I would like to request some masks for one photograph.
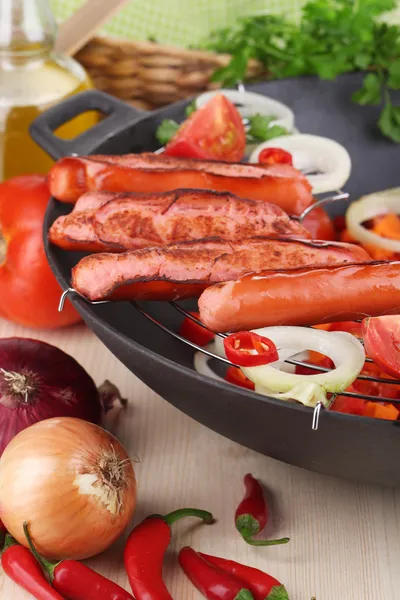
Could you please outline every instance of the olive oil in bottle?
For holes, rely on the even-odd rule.
[[[83,68],[73,59],[56,55],[53,49],[55,40],[56,28],[47,0],[0,0],[0,181],[16,175],[33,173],[46,174],[53,163],[46,153],[30,138],[29,129],[31,122],[44,110],[70,96],[93,87]],[[56,134],[65,139],[72,138],[94,125],[98,118],[96,113],[86,112],[60,127]]]

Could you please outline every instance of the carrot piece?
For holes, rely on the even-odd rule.
[[[371,417],[380,419],[393,420],[397,420],[399,415],[399,411],[394,405],[390,404],[385,405],[373,402],[367,402],[365,408],[365,415]]]
[[[390,213],[375,221],[372,231],[383,237],[391,239],[400,239],[400,219],[397,214]]]

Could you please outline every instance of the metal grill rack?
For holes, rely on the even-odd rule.
[[[236,366],[227,359],[218,355],[203,347],[201,347],[179,335],[177,332],[172,330],[164,324],[158,321],[145,310],[141,304],[136,301],[130,301],[131,306],[135,308],[138,312],[159,328],[181,342],[186,344],[193,349],[202,353],[229,366]],[[309,207],[297,218],[300,222],[316,207],[348,198],[349,194],[339,189],[334,195],[322,198]],[[342,396],[352,397],[374,402],[388,402],[400,405],[400,399],[395,399],[359,393],[347,392],[340,392]],[[329,410],[337,395],[332,394],[329,404],[326,408],[319,402],[313,410],[312,423],[312,430],[318,430],[320,415],[322,410]],[[359,375],[358,380],[385,384],[400,385],[400,380],[376,377],[367,375]],[[327,372],[331,369],[314,365],[295,359],[288,359],[284,361],[291,365],[303,367],[320,372]],[[205,329],[207,329],[200,321],[178,303],[174,301],[168,303],[186,318],[190,319]],[[90,302],[72,288],[68,288],[62,295],[60,301],[59,310],[63,309],[64,303],[67,296],[71,293],[76,294],[86,302],[93,305],[109,303],[109,301]],[[229,334],[220,334],[219,332],[218,336],[225,337]],[[371,359],[367,358],[367,362],[373,362]]]

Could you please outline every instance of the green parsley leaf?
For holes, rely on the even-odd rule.
[[[389,76],[388,81],[388,85],[391,89],[396,90],[400,89],[400,58],[399,58],[391,64],[388,70]]]
[[[239,82],[244,80],[246,74],[248,61],[250,56],[249,48],[245,47],[234,56],[232,58],[229,64],[225,67],[216,70],[211,79],[212,82],[221,82],[223,86],[229,87],[233,87]]]
[[[400,106],[393,106],[390,101],[387,101],[386,105],[383,110],[378,121],[378,125],[383,134],[389,138],[396,143],[400,143]]]
[[[169,119],[164,119],[158,127],[156,131],[156,137],[159,142],[163,145],[167,144],[172,138],[178,130],[180,126],[176,121]]]
[[[382,84],[381,79],[376,73],[370,73],[364,77],[362,88],[354,93],[352,97],[353,101],[361,105],[376,105],[381,103],[382,97]]]
[[[248,118],[250,126],[248,131],[248,135],[259,140],[263,141],[268,138],[266,138],[268,129],[271,123],[275,118],[272,116],[267,116],[257,113]]]
[[[264,139],[265,141],[278,137],[285,135],[289,135],[290,133],[287,129],[282,126],[276,125],[272,125],[267,131],[267,135]]]
[[[190,103],[190,104],[186,106],[185,111],[186,116],[188,117],[197,110],[196,106],[196,102],[195,100]]]
[[[260,141],[265,141],[283,135],[288,135],[289,131],[284,127],[277,125],[271,125],[275,118],[274,116],[266,116],[258,113],[249,117],[249,122],[250,126],[248,130],[247,134],[251,141],[255,140]]]

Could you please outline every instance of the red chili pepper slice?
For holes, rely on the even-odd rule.
[[[256,540],[252,537],[257,534],[265,528],[268,520],[269,512],[262,488],[259,482],[251,474],[247,474],[244,478],[244,482],[246,490],[245,495],[238,507],[235,514],[235,524],[237,529],[247,543],[251,545],[260,546],[266,546],[284,544],[289,542],[289,538],[284,538],[273,540]]]
[[[215,338],[214,334],[191,319],[187,317],[185,317],[178,331],[181,336],[199,346],[205,346]],[[199,319],[199,312],[191,312],[190,314]]]
[[[253,382],[246,377],[240,368],[231,366],[227,368],[225,374],[225,378],[228,382],[250,390],[255,390],[255,386]]]
[[[136,600],[173,600],[162,578],[163,559],[171,539],[171,525],[177,520],[189,516],[200,518],[206,523],[213,523],[213,516],[209,512],[193,509],[182,509],[164,516],[153,515],[147,518],[132,530],[127,540],[124,552],[124,563],[132,590]]]
[[[189,579],[193,584],[207,600],[254,600],[250,591],[246,588],[246,584],[237,577],[213,565],[202,557],[190,547],[183,547],[179,554],[179,562],[181,567]]]
[[[236,577],[243,581],[246,586],[251,592],[255,600],[289,600],[288,594],[284,586],[276,579],[258,569],[243,565],[235,561],[213,556],[199,552],[199,556],[206,560],[211,564]]]
[[[69,600],[133,600],[133,596],[118,585],[79,562],[74,560],[65,560],[57,562],[51,562],[45,559],[37,552],[29,533],[28,524],[24,522],[24,532],[33,555],[47,573],[53,586],[61,595]]]
[[[40,567],[35,558],[28,549],[20,545],[8,534],[6,538],[5,544],[1,558],[1,561],[4,571],[12,580],[38,600],[63,600],[63,598],[50,584],[46,579]]]
[[[237,365],[245,367],[258,366],[277,361],[279,357],[275,344],[269,339],[252,332],[243,331],[229,335],[224,340],[224,346],[227,358],[232,362]]]
[[[293,166],[293,160],[292,155],[288,152],[280,148],[266,148],[261,151],[257,161],[261,164],[288,164]]]

